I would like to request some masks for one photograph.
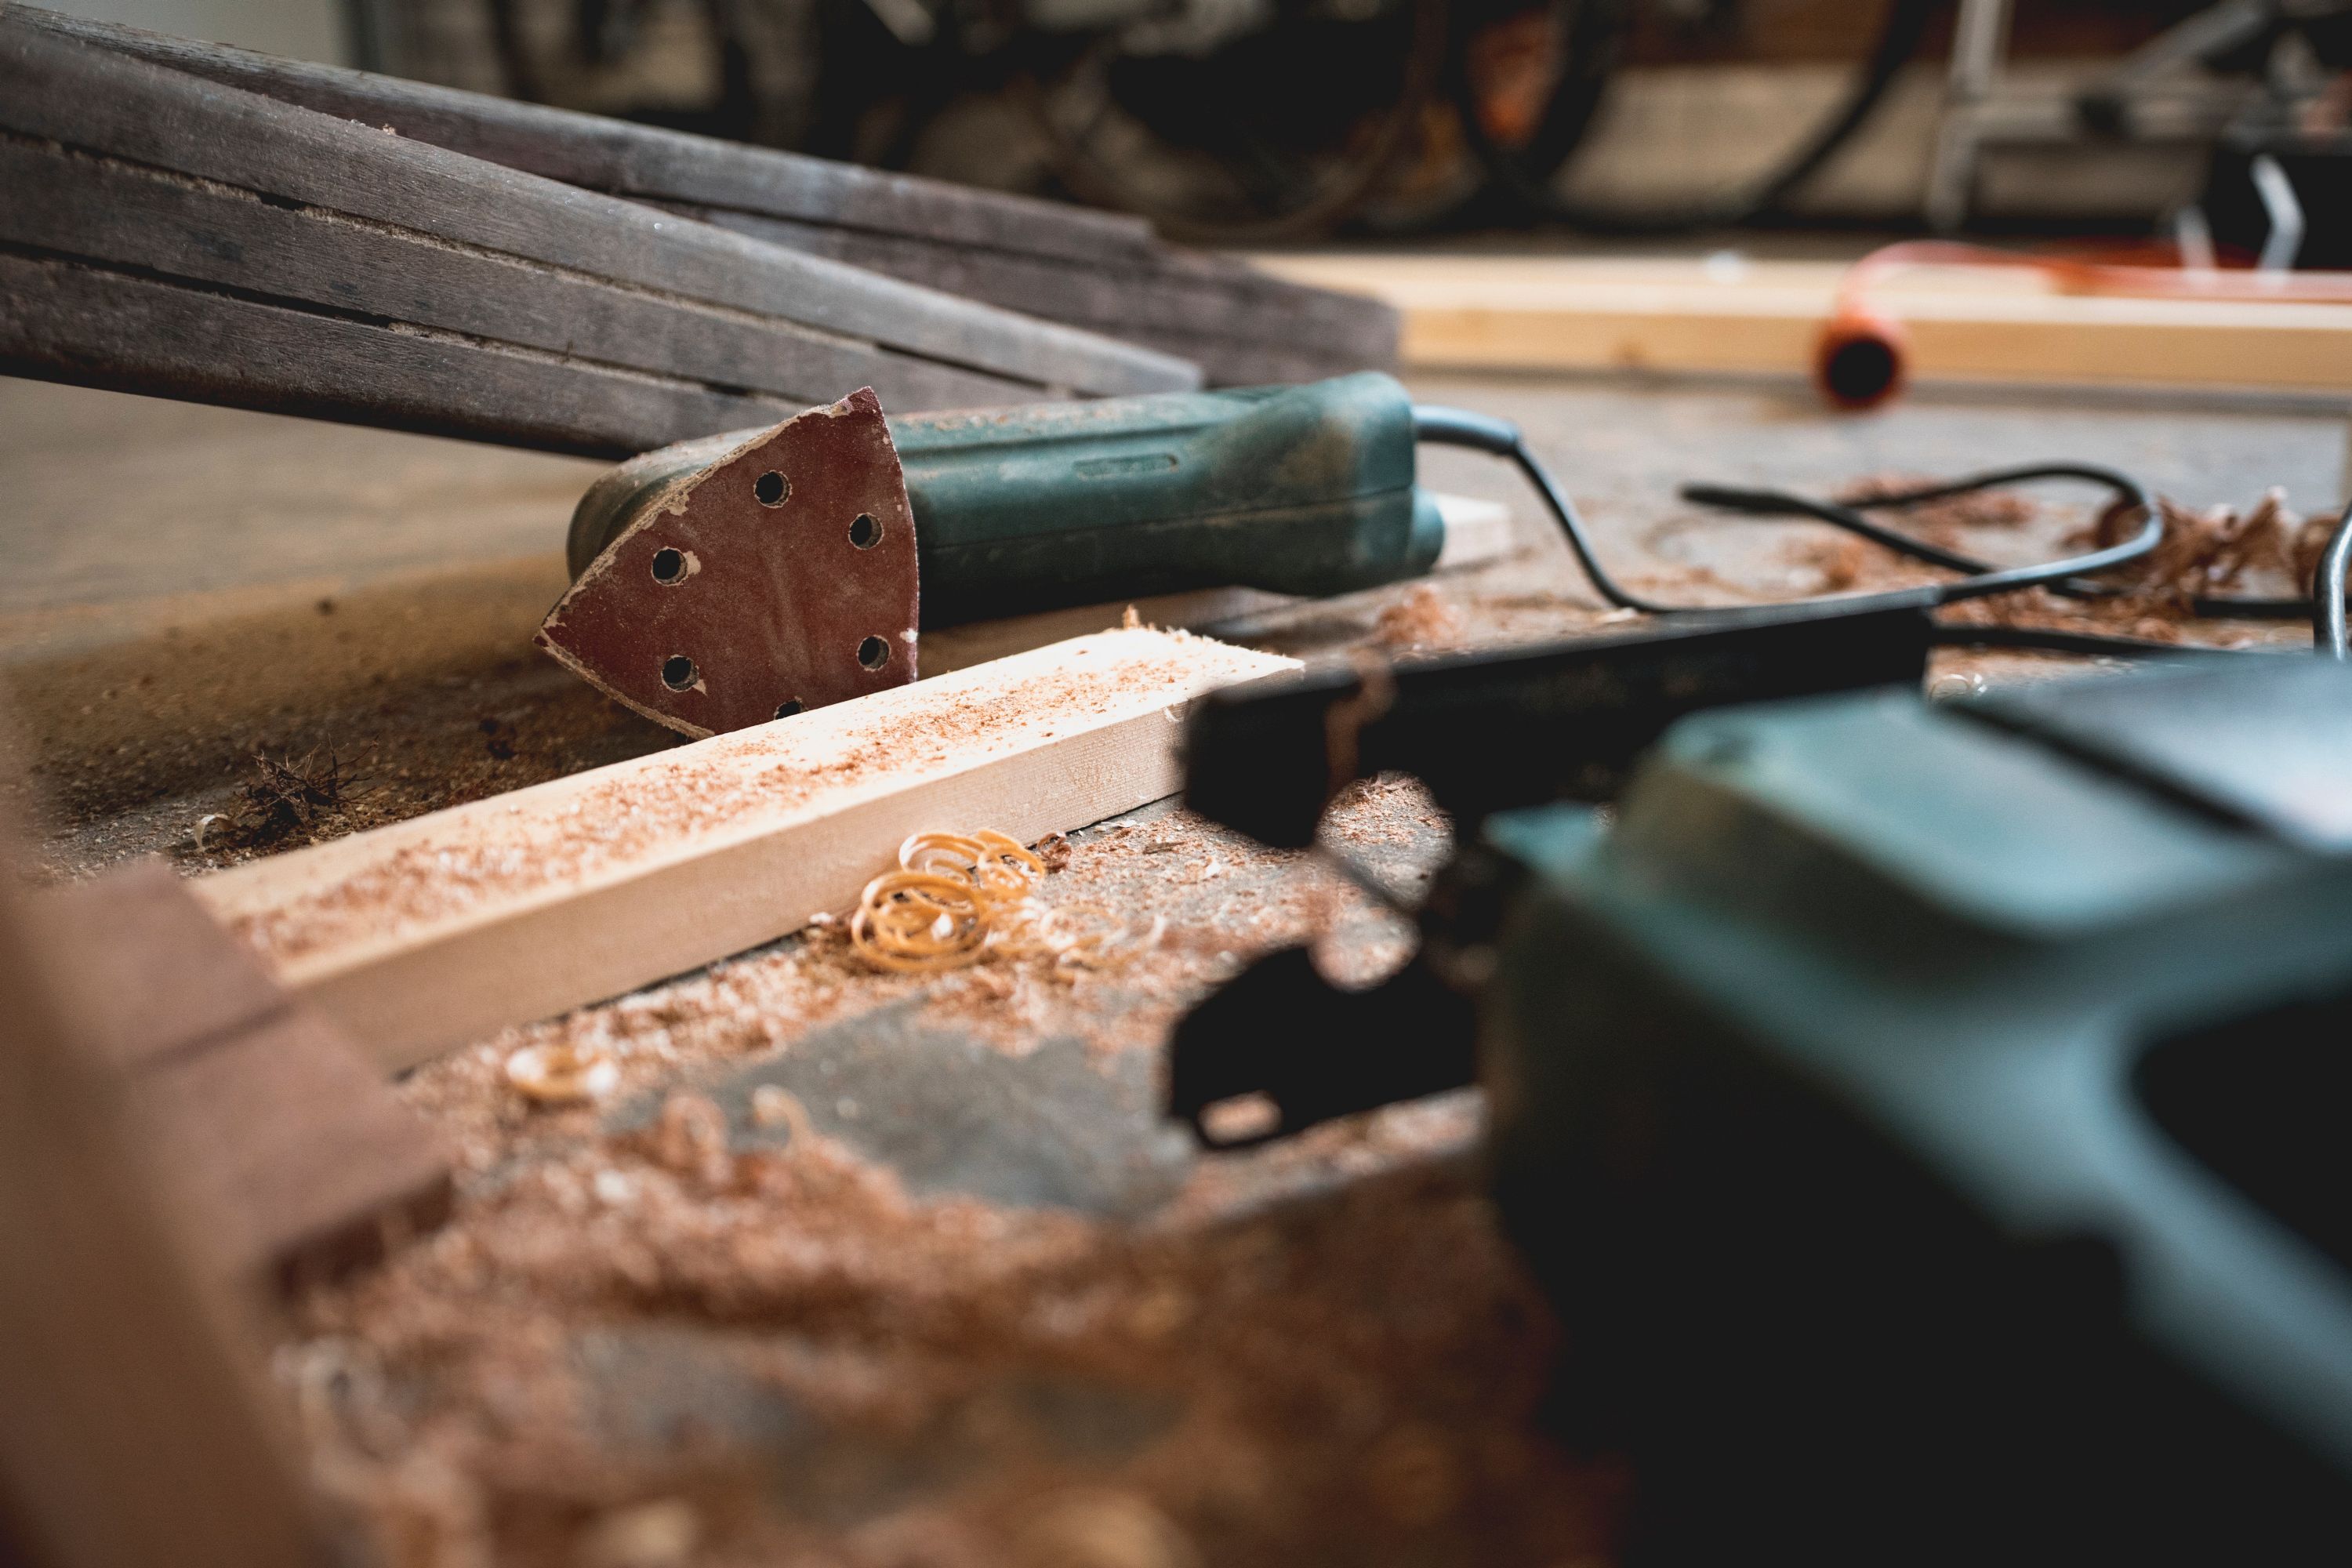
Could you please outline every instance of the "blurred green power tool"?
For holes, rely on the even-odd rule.
[[[1314,846],[1327,801],[1355,777],[1416,774],[1454,826],[1456,851],[1412,909],[1420,951],[1377,986],[1334,986],[1304,945],[1265,954],[1188,1015],[1171,1039],[1168,1102],[1213,1147],[1285,1136],[1339,1115],[1475,1081],[1487,1090],[1484,1168],[1497,1213],[1562,1321],[1546,1424],[1579,1447],[1630,1457],[1637,1483],[1628,1563],[1735,1563],[1780,1544],[1808,1563],[2346,1563],[2352,1542],[2352,663],[2273,654],[2195,653],[2138,672],[2026,680],[1930,703],[1920,690],[1936,628],[1919,609],[1823,606],[1366,670],[1308,671],[1225,689],[1193,705],[1185,745],[1188,807],[1272,846]],[[1321,843],[1321,854],[1388,901],[1412,884]]]
[[[1446,521],[1415,480],[1416,426],[1448,416],[1415,407],[1395,379],[1368,373],[1301,386],[1172,395],[887,419],[870,389],[765,430],[719,436],[652,452],[619,467],[592,488],[575,511],[568,549],[574,582],[536,639],[555,657],[620,701],[694,736],[738,729],[914,679],[918,628],[1223,584],[1314,596],[1363,589],[1428,572],[1445,545]]]

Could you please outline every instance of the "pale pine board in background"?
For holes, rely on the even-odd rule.
[[[1832,261],[1297,253],[1258,257],[1263,267],[1296,280],[1376,296],[1403,312],[1403,361],[1412,369],[1810,374],[1813,347],[1845,267]],[[2040,274],[2010,268],[1932,267],[1892,272],[1868,296],[1908,329],[1913,377],[1922,381],[2146,386],[2352,394],[2352,305],[2134,299],[2063,294]]]

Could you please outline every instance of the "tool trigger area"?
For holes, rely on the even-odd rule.
[[[1293,946],[1262,958],[1182,1018],[1170,1041],[1169,1115],[1190,1123],[1202,1144],[1213,1149],[1236,1149],[1282,1137],[1335,1118],[1467,1085],[1473,1081],[1475,1020],[1471,1003],[1417,957],[1385,983],[1361,990],[1341,990],[1318,973],[1308,948]]]
[[[739,730],[915,679],[919,576],[914,521],[893,438],[871,388],[704,453],[700,467],[621,472],[629,486],[617,515],[597,521],[603,542],[543,623],[537,639],[553,657],[625,704],[689,737]]]

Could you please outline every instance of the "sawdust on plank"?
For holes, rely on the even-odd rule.
[[[1264,657],[1180,633],[1118,632],[1097,668],[1055,666],[1009,686],[973,692],[925,684],[887,694],[813,756],[792,721],[699,743],[645,763],[626,764],[566,795],[552,810],[509,799],[394,829],[383,851],[328,883],[262,910],[235,911],[231,925],[258,952],[279,964],[398,927],[458,918],[487,904],[589,879],[664,847],[778,816],[880,776],[917,778],[957,757],[982,755],[1129,705],[1139,693],[1260,673]],[[1123,638],[1148,639],[1159,651],[1137,653]]]
[[[1016,1056],[1055,1033],[1077,1033],[1097,1055],[1160,1047],[1178,1016],[1211,984],[1285,942],[1313,940],[1323,972],[1340,984],[1371,984],[1410,953],[1415,933],[1312,855],[1260,847],[1182,811],[1165,811],[1144,821],[1116,821],[1042,848],[1050,868],[1039,898],[1049,904],[1109,909],[1145,922],[1164,917],[1162,936],[1117,969],[1057,980],[1034,965],[977,968],[937,975],[875,973],[856,958],[840,921],[828,920],[773,944],[620,999],[509,1029],[421,1066],[403,1083],[404,1095],[446,1131],[467,1168],[483,1173],[586,1133],[603,1112],[595,1103],[553,1108],[522,1101],[505,1083],[504,1064],[517,1051],[532,1047],[613,1061],[619,1072],[607,1101],[628,1100],[691,1070],[780,1047],[846,1016],[908,997],[921,997],[928,1016]],[[1414,781],[1386,777],[1345,790],[1326,819],[1325,837],[1360,857],[1400,851],[1432,870],[1449,833],[1443,815]],[[1398,889],[1418,898],[1411,877]]]

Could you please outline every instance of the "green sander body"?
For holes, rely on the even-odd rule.
[[[1405,388],[1392,377],[1370,372],[1314,384],[897,416],[887,419],[914,521],[925,626],[1229,584],[1311,596],[1378,586],[1428,571],[1442,548],[1445,527],[1431,498],[1416,489],[1412,406]],[[759,435],[746,430],[673,446],[623,464],[590,491],[575,512],[566,553],[576,578],[638,514],[646,502]]]
[[[1458,853],[1430,879],[1415,958],[1373,987],[1334,987],[1302,945],[1262,956],[1181,1020],[1171,1041],[1168,1106],[1213,1148],[1287,1135],[1337,1116],[1474,1081],[1486,1088],[1491,1194],[1563,1329],[1547,1423],[1577,1445],[1633,1459],[1636,1561],[1721,1563],[1774,1550],[1828,1563],[2346,1562],[2352,1535],[2352,664],[2291,655],[2205,654],[2129,673],[2026,681],[1931,703],[1920,692],[1932,629],[1916,610],[1804,614],[1406,664],[1384,672],[1377,708],[1360,671],[1307,671],[1211,694],[1188,721],[1187,805],[1266,844],[1307,845],[1335,789],[1377,771],[1417,775],[1454,823]]]
[[[1706,713],[1669,731],[1608,814],[1568,805],[1495,816],[1484,834],[1517,888],[1478,1016],[1497,1204],[1571,1334],[1552,1404],[1572,1433],[1642,1456],[1659,1556],[1712,1562],[1774,1532],[1835,1561],[2340,1560],[2352,1531],[2352,671],[2321,659],[2249,659],[2013,688],[1944,704],[1897,689]]]
[[[913,679],[917,628],[1229,584],[1308,596],[1374,587],[1430,571],[1445,543],[1444,517],[1415,482],[1415,412],[1404,386],[1387,375],[1365,373],[1310,384],[887,417],[867,391],[765,431],[735,432],[661,449],[619,466],[591,488],[575,510],[567,547],[574,585],[541,630],[542,647],[622,700],[692,734],[731,729]]]

